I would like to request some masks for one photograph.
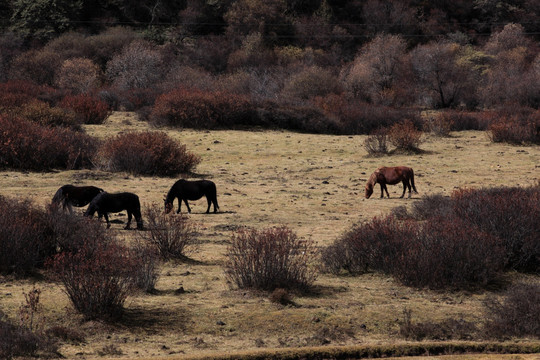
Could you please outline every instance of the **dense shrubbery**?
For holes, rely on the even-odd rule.
[[[123,305],[128,295],[133,292],[136,287],[137,281],[136,276],[139,265],[130,254],[129,250],[115,241],[102,241],[95,243],[85,243],[75,252],[63,252],[55,256],[49,265],[56,277],[64,286],[67,294],[76,310],[83,314],[86,319],[112,319],[120,317],[123,311]]]
[[[426,286],[431,288],[464,287],[471,285],[485,285],[496,280],[504,269],[537,273],[540,269],[540,234],[537,222],[540,215],[540,186],[529,188],[500,188],[485,190],[459,190],[449,199],[439,196],[428,197],[415,204],[410,214],[399,212],[401,221],[392,216],[382,219],[375,219],[370,222],[357,226],[323,251],[323,263],[328,272],[338,273],[345,271],[355,274],[360,274],[372,269],[393,275],[404,284],[415,286]]]
[[[129,173],[147,175],[173,176],[180,173],[184,173],[192,171],[200,161],[200,157],[187,151],[186,146],[180,144],[163,132],[148,132],[133,133],[133,132],[121,134],[109,139],[102,145],[96,158],[97,166],[109,171],[124,171]]]
[[[110,114],[109,106],[103,101],[98,98],[85,94],[81,94],[79,95],[70,95],[63,98],[59,105],[64,108],[72,110],[80,120],[81,123],[86,124],[102,124]]]
[[[255,229],[244,229],[236,232],[233,236],[227,252],[226,271],[227,277],[240,288],[252,288],[270,291],[279,288],[298,290],[307,290],[316,278],[314,269],[309,266],[314,254],[314,248],[310,242],[300,239],[289,229],[284,227],[264,229],[259,231]]]
[[[540,285],[536,283],[521,282],[512,286],[503,294],[503,298],[500,300],[493,296],[488,297],[485,302],[487,319],[485,330],[487,336],[502,339],[507,339],[513,337],[530,337],[540,338]]]
[[[56,169],[74,169],[87,168],[92,166],[91,158],[94,156],[97,145],[95,140],[87,135],[67,129],[46,127],[18,118],[0,115],[0,167],[38,171]]]
[[[155,123],[173,126],[192,128],[215,128],[232,127],[236,125],[257,125],[256,115],[254,105],[244,96],[223,92],[205,92],[194,89],[176,89],[157,98],[151,117]]]

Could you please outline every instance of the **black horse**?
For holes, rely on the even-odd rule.
[[[217,212],[219,208],[217,200],[217,192],[215,183],[209,180],[203,180],[189,181],[184,179],[180,179],[170,189],[165,199],[165,212],[168,213],[172,210],[174,199],[178,198],[178,209],[177,213],[180,213],[182,200],[186,205],[188,210],[191,214],[191,209],[188,203],[188,200],[197,200],[205,196],[207,200],[208,206],[206,213],[209,213],[212,202],[214,206],[214,212]]]
[[[137,229],[142,230],[143,226],[140,207],[139,197],[135,194],[127,192],[117,193],[112,193],[102,192],[93,199],[84,215],[87,216],[92,217],[97,210],[99,219],[104,216],[107,223],[107,229],[110,225],[108,214],[109,212],[116,213],[126,210],[128,215],[128,222],[124,229],[129,229],[133,215],[137,223]]]
[[[64,212],[67,208],[71,214],[73,214],[73,210],[72,206],[81,207],[85,206],[90,203],[93,198],[105,190],[94,186],[84,186],[64,185],[59,188],[55,194],[52,199],[52,204],[56,209],[61,205]]]

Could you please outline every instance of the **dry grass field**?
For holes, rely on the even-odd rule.
[[[227,244],[234,230],[242,226],[262,228],[285,224],[303,238],[312,240],[319,246],[328,245],[356,223],[389,213],[397,205],[409,206],[419,197],[429,194],[450,195],[455,188],[506,186],[529,186],[540,180],[540,146],[515,146],[491,143],[484,132],[458,132],[447,138],[425,136],[421,154],[399,154],[381,157],[369,157],[363,146],[365,136],[335,136],[291,133],[284,131],[182,131],[170,129],[166,132],[203,158],[195,176],[214,180],[218,189],[219,213],[206,215],[205,199],[190,203],[193,211],[189,218],[198,224],[200,245],[189,263],[171,262],[164,264],[155,295],[141,294],[128,298],[126,314],[121,323],[81,322],[59,285],[43,282],[35,283],[42,291],[43,316],[48,324],[63,323],[86,334],[86,343],[62,345],[60,351],[66,358],[85,359],[115,356],[130,358],[230,354],[239,351],[329,345],[355,346],[405,344],[397,333],[404,309],[410,309],[414,321],[439,321],[450,318],[479,322],[484,318],[482,302],[485,292],[461,292],[447,293],[403,287],[388,276],[373,274],[357,277],[318,276],[314,294],[293,297],[296,307],[273,304],[265,294],[239,290],[228,284],[222,266]],[[0,171],[0,195],[28,198],[41,205],[48,203],[59,186],[67,183],[96,185],[110,192],[129,191],[137,193],[144,206],[155,202],[162,206],[164,196],[176,178],[145,177],[86,170],[42,173]],[[411,199],[399,199],[401,186],[389,186],[391,199],[379,199],[379,186],[370,200],[364,199],[364,185],[371,172],[381,165],[406,165],[415,169],[417,194]],[[35,280],[0,279],[0,307],[13,318]],[[122,132],[150,129],[130,113],[114,113],[104,125],[87,126],[87,133],[103,138]],[[122,224],[115,222],[111,229],[128,242],[138,231],[125,231]],[[126,214],[114,214],[111,219],[126,222]],[[534,359],[534,355],[520,355],[503,359]],[[185,292],[177,292],[182,286]]]

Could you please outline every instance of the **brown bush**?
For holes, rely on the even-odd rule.
[[[5,319],[4,314],[0,312],[0,358],[5,359],[11,359],[17,357],[27,358],[28,357],[35,357],[39,355],[45,357],[52,357],[57,356],[58,346],[55,342],[46,336],[35,333],[24,327],[15,325]]]
[[[434,115],[435,116],[430,116],[424,119],[423,128],[424,132],[429,132],[435,135],[445,137],[449,136],[449,134],[453,126],[453,122],[452,117],[447,116],[445,112]]]
[[[46,234],[47,225],[45,213],[37,209],[27,200],[9,199],[0,196],[0,249],[0,273],[5,274],[15,274],[19,276],[27,275],[33,273],[35,269],[43,265],[46,258],[54,253],[55,249],[55,245]]]
[[[257,120],[254,106],[247,97],[235,94],[220,92],[205,92],[193,89],[176,89],[157,98],[151,116],[152,121],[159,124],[164,124],[172,126],[194,128],[224,128],[242,125],[257,125]]]
[[[155,203],[145,209],[145,216],[147,220],[147,231],[143,232],[139,234],[143,241],[148,244],[164,259],[184,259],[192,252],[196,250],[197,240],[195,236],[196,226],[186,216],[167,214],[160,208]]]
[[[134,174],[149,175],[171,176],[192,171],[201,161],[200,157],[187,151],[186,146],[180,144],[163,132],[131,132],[118,135],[105,141],[96,158],[96,165],[108,171],[123,171]]]
[[[91,159],[94,155],[97,145],[97,141],[88,135],[61,128],[52,128],[35,124],[26,120],[0,115],[0,167],[38,171],[56,169],[76,169],[92,167]]]
[[[16,57],[12,62],[10,70],[10,79],[31,81],[45,85],[53,86],[56,72],[61,66],[63,60],[57,53],[44,49],[38,50],[32,49]]]
[[[136,270],[139,265],[130,255],[128,249],[115,242],[101,242],[97,244],[85,244],[75,252],[63,252],[57,255],[50,261],[49,265],[56,278],[64,285],[64,289],[74,307],[87,319],[117,319],[123,314],[123,305],[128,295],[134,291]]]
[[[153,244],[143,240],[136,239],[130,249],[132,258],[139,264],[134,275],[135,282],[135,286],[144,292],[151,293],[155,291],[155,286],[159,277],[159,255]]]
[[[309,265],[314,255],[314,248],[310,242],[300,239],[290,230],[284,227],[259,230],[253,229],[242,229],[234,234],[227,251],[227,258],[225,266],[227,277],[240,288],[252,288],[264,290],[273,290],[277,288],[305,290],[309,289],[316,277],[314,269]]]
[[[380,155],[388,153],[388,133],[387,129],[381,128],[373,132],[366,138],[364,142],[364,146],[369,155]]]
[[[83,93],[87,93],[96,89],[100,85],[102,76],[100,68],[89,59],[85,58],[75,58],[73,59],[65,60],[56,75],[55,83],[60,88],[75,94]]]
[[[512,337],[530,337],[540,338],[540,285],[536,283],[521,282],[512,286],[505,292],[500,300],[493,296],[488,297],[485,302],[487,316],[487,320],[485,326],[485,332],[488,337],[492,337],[500,339],[508,339]]]
[[[407,119],[391,126],[388,130],[388,134],[390,143],[400,150],[414,150],[412,151],[418,150],[421,140],[422,133],[417,129],[412,121]]]
[[[291,97],[305,100],[313,98],[317,96],[325,96],[329,94],[338,94],[342,92],[337,76],[333,74],[330,70],[324,69],[320,67],[314,66],[303,69],[297,73],[291,75],[289,79],[285,82],[283,90],[283,95],[289,98]]]
[[[107,104],[99,98],[85,94],[81,94],[79,95],[69,95],[63,98],[60,104],[61,107],[73,110],[76,115],[80,120],[81,123],[86,124],[102,124],[107,119],[110,114],[110,110]]]
[[[35,100],[22,106],[18,111],[21,117],[28,120],[44,126],[56,126],[69,128],[80,132],[81,128],[79,123],[76,119],[73,113],[57,107],[51,107],[46,103]]]
[[[12,80],[1,84],[0,85],[0,108],[19,108],[26,104],[35,100],[39,100],[50,97],[49,93],[54,93],[54,89],[42,85],[38,85],[31,81],[19,80]]]
[[[535,115],[525,119],[521,119],[517,116],[505,117],[497,119],[489,125],[488,132],[491,141],[496,142],[503,142],[516,144],[529,143],[540,143],[540,111],[537,111]]]

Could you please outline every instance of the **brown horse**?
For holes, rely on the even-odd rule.
[[[372,195],[375,184],[379,183],[381,188],[381,198],[384,198],[384,190],[389,198],[390,197],[387,189],[386,184],[394,185],[403,182],[403,192],[400,198],[403,198],[407,187],[409,191],[409,199],[411,196],[411,186],[415,193],[417,193],[414,182],[414,173],[412,168],[401,166],[396,167],[380,167],[371,175],[365,187],[365,197],[368,198]]]

